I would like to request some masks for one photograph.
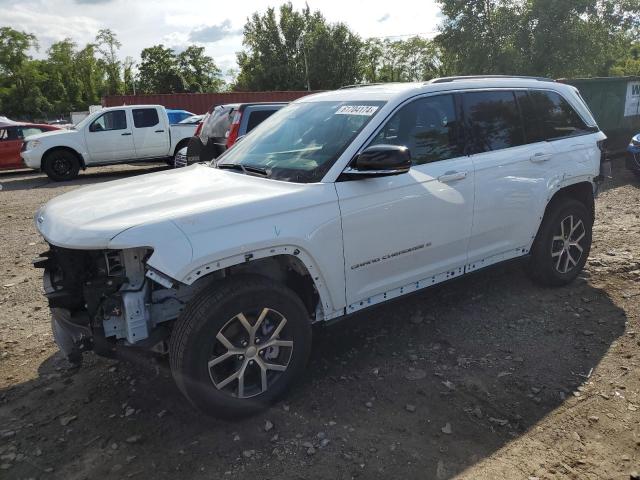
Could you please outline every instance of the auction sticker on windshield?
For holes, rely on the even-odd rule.
[[[339,108],[334,114],[352,115],[356,115],[371,116],[376,112],[379,107],[378,106],[364,105],[344,105]]]

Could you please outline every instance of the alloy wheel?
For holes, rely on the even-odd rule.
[[[275,310],[266,307],[255,311],[238,313],[225,324],[216,335],[212,354],[207,364],[210,378],[215,388],[235,398],[249,398],[266,392],[288,367],[293,351],[293,341],[287,329],[287,319]]]
[[[551,256],[553,260],[555,270],[562,274],[566,274],[575,268],[579,263],[584,252],[585,245],[582,244],[586,236],[586,229],[583,221],[573,215],[569,215],[560,222],[558,230],[552,239]]]

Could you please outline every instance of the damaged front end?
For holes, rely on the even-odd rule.
[[[194,287],[180,284],[147,266],[145,261],[152,255],[152,250],[147,248],[135,248],[120,250],[75,250],[53,246],[33,262],[35,267],[44,269],[44,289],[52,314],[52,327],[56,343],[72,363],[80,363],[83,351],[92,350],[101,355],[113,356],[119,347],[135,346],[162,353],[166,352],[166,343],[170,330],[170,322],[176,319],[186,303],[193,296]]]

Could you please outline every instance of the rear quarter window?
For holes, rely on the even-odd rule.
[[[569,103],[561,95],[556,92],[550,91],[533,90],[528,93],[532,101],[534,110],[541,124],[543,139],[550,140],[595,132],[595,127],[589,127]]]
[[[277,110],[268,110],[264,109],[264,110],[249,111],[249,117],[247,123],[246,133],[248,133],[265,120],[273,114]]]

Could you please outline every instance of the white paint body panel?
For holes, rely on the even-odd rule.
[[[64,147],[77,152],[83,159],[86,166],[128,162],[153,158],[162,158],[171,156],[180,142],[193,136],[198,125],[186,125],[174,126],[170,125],[164,107],[157,105],[134,105],[101,109],[87,116],[78,126],[78,130],[65,130],[40,134],[29,137],[29,140],[37,140],[39,144],[22,152],[21,156],[29,168],[40,169],[43,157],[51,148]],[[125,130],[90,132],[89,127],[94,121],[106,113],[115,110],[122,110],[126,111],[127,126]],[[158,111],[159,125],[147,128],[135,128],[131,111],[138,108],[153,108]],[[128,132],[132,135],[121,135]]]
[[[342,213],[347,285],[347,305],[362,301],[385,291],[442,273],[447,273],[450,278],[463,272],[458,270],[467,261],[467,247],[471,231],[473,212],[473,165],[469,156],[412,167],[409,173],[395,176],[340,182],[336,183]],[[439,182],[438,177],[451,171],[466,172],[466,178],[448,183]]]

